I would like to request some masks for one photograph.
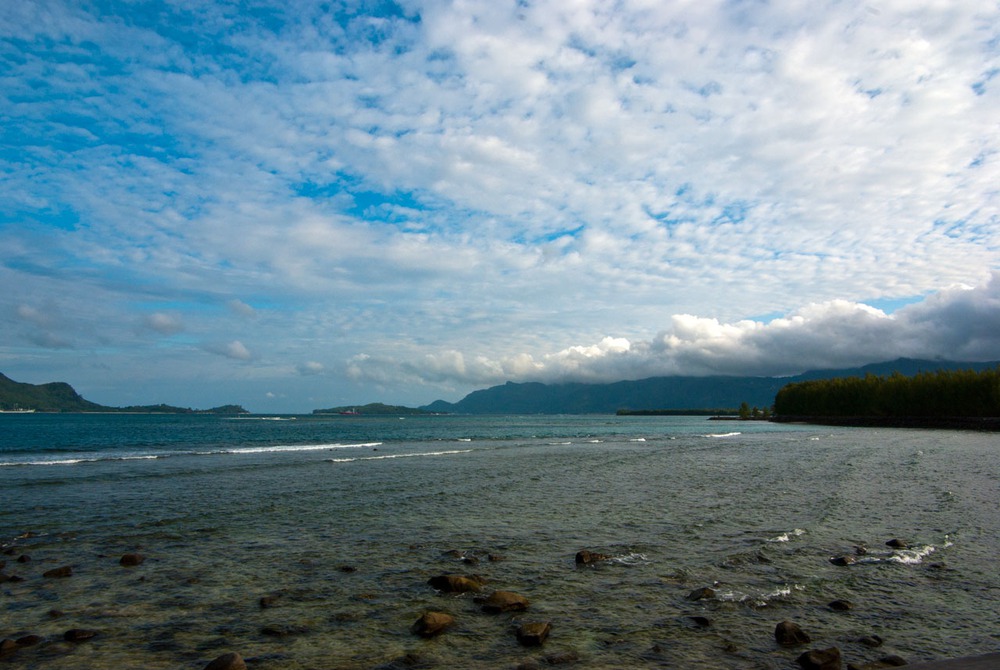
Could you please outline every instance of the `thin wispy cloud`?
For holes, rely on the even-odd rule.
[[[7,314],[60,304],[65,330],[16,317],[1,327],[6,374],[35,382],[66,378],[104,402],[116,403],[114,374],[91,372],[76,357],[98,357],[127,383],[128,360],[164,366],[165,389],[177,394],[196,377],[202,404],[256,399],[281,386],[281,409],[308,410],[312,398],[424,402],[504,380],[608,379],[659,374],[780,373],[904,355],[1000,359],[995,340],[977,324],[995,323],[992,274],[1000,267],[999,9],[988,3],[697,3],[380,3],[376,9],[336,3],[157,2],[103,9],[69,0],[39,0],[0,6],[3,143],[0,147],[0,274]],[[235,368],[205,368],[206,353],[221,353]],[[175,342],[138,335],[136,323]]]

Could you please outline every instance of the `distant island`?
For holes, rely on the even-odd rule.
[[[163,404],[121,407],[104,406],[84,399],[66,382],[55,382],[37,385],[13,381],[0,372],[0,412],[30,412],[71,413],[83,412],[92,413],[141,413],[237,415],[250,413],[239,405],[226,405],[204,410],[176,407]]]
[[[422,415],[430,415],[435,413],[423,409],[379,403],[369,403],[369,404],[358,406],[345,406],[312,410],[314,415],[334,415],[357,416]]]

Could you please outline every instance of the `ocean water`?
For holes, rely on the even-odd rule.
[[[894,653],[912,662],[991,652],[1000,648],[1000,445],[995,434],[708,421],[702,417],[526,416],[498,417],[258,417],[0,414],[0,543],[4,574],[22,579],[0,583],[0,639],[39,635],[42,643],[0,657],[0,667],[199,669],[221,653],[238,650],[253,669],[505,668],[578,659],[574,666],[590,668],[798,668],[794,659],[805,649],[838,646],[847,662],[865,663]],[[485,614],[473,594],[441,594],[426,582],[448,572],[486,577],[482,596],[494,590],[516,591],[531,601],[527,612]],[[426,610],[446,611],[457,619],[453,629],[431,640],[416,637],[409,627]],[[521,647],[513,633],[519,622],[551,621],[551,635],[543,647]],[[789,650],[774,643],[774,626],[782,620],[798,622],[813,643]],[[584,548],[610,557],[592,566],[578,567],[573,557]],[[63,632],[77,627],[98,632],[84,643],[63,642]],[[137,551],[147,557],[139,567],[120,567],[120,555]],[[854,554],[859,544],[869,551],[844,568],[829,559]],[[45,570],[69,565],[72,577],[44,578]],[[833,600],[850,600],[851,609],[837,612],[828,605]],[[876,649],[858,641],[874,634],[885,642]],[[693,590],[710,587],[714,596],[693,601]],[[905,539],[908,549],[891,549],[886,540]]]

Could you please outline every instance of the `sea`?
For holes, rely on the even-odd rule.
[[[874,429],[709,420],[705,417],[573,416],[248,416],[0,413],[0,596],[0,639],[31,640],[0,656],[0,667],[60,669],[125,668],[202,670],[216,656],[238,651],[252,670],[548,667],[621,668],[796,669],[798,655],[809,649],[839,647],[845,662],[861,665],[892,655],[914,662],[996,652],[1000,647],[1000,445],[996,434],[939,430]],[[480,593],[442,594],[427,583],[442,574],[478,575],[485,581]],[[443,611],[456,619],[448,630],[428,640],[413,633],[412,625],[425,611]],[[527,597],[527,610],[486,614],[481,600],[497,589]],[[773,629],[782,620],[797,623],[812,640],[795,648],[777,645]],[[515,634],[520,624],[551,623],[544,645],[523,646]],[[140,553],[145,562],[127,568],[118,561],[126,553]],[[74,628],[94,633],[82,642],[63,639]],[[575,561],[582,549],[602,556],[590,565]],[[70,566],[69,577],[44,577],[47,570]]]

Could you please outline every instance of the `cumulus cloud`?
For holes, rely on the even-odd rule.
[[[674,315],[669,326],[650,339],[631,342],[624,338],[607,337],[593,345],[571,347],[536,358],[528,353],[497,360],[479,357],[469,366],[463,353],[453,351],[407,362],[359,355],[350,363],[353,377],[386,379],[396,373],[427,382],[448,380],[470,384],[492,384],[504,381],[603,382],[671,375],[721,375],[786,376],[810,370],[851,367],[903,357],[965,361],[1000,360],[1000,274],[996,274],[986,283],[978,287],[956,286],[889,314],[868,305],[839,300],[810,304],[786,316],[768,321],[743,320],[726,324],[714,318]]]

